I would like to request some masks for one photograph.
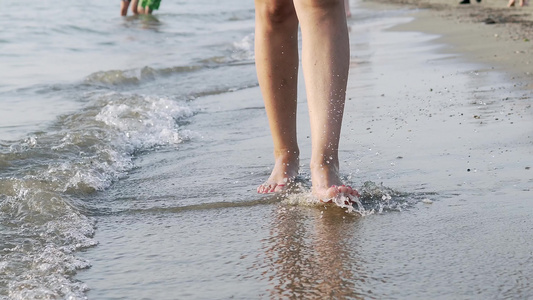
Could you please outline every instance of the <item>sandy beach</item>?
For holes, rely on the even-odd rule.
[[[408,7],[416,11],[412,14],[416,16],[413,22],[397,27],[398,30],[414,30],[441,35],[440,41],[449,45],[449,50],[461,53],[468,56],[472,60],[481,62],[508,73],[518,85],[533,89],[533,8],[532,4],[522,7],[518,6],[518,1],[515,7],[507,7],[507,1],[501,0],[484,0],[478,3],[474,0],[469,4],[459,4],[460,1],[440,0],[366,0],[364,4],[377,9],[388,7]]]
[[[269,175],[272,162],[270,139],[258,87],[200,97],[194,102],[203,112],[191,118],[185,130],[208,133],[202,140],[181,146],[181,150],[146,154],[137,161],[138,168],[102,195],[106,200],[97,205],[96,210],[108,209],[117,213],[99,216],[96,237],[101,244],[84,252],[83,258],[94,263],[92,267],[75,277],[89,286],[88,298],[230,299],[472,299],[527,298],[533,296],[531,239],[531,191],[533,184],[531,157],[533,118],[531,105],[530,74],[525,66],[531,54],[530,43],[512,36],[514,31],[503,26],[475,23],[476,18],[461,19],[467,11],[455,14],[456,7],[442,5],[424,9],[405,4],[396,5],[356,1],[351,21],[351,64],[341,148],[341,172],[346,183],[361,190],[365,216],[309,201],[309,161],[310,138],[305,95],[302,83],[298,104],[298,121],[303,189],[293,194],[277,196],[256,195],[255,188]]]
[[[1,31],[0,41],[7,54],[0,61],[14,72],[10,82],[0,83],[0,98],[12,120],[29,119],[33,110],[44,120],[20,125],[4,119],[5,136],[0,144],[0,299],[7,299],[434,299],[533,299],[532,238],[533,142],[531,6],[508,8],[506,1],[483,0],[465,6],[448,0],[351,0],[350,31],[350,72],[340,148],[340,171],[344,182],[360,190],[363,208],[352,211],[317,202],[311,195],[310,160],[311,138],[304,83],[300,79],[297,112],[300,159],[299,188],[280,195],[259,195],[255,189],[268,178],[273,164],[272,142],[254,64],[254,3],[235,0],[163,1],[162,8],[150,18],[118,16],[118,4],[103,0],[60,7],[10,0],[11,9],[1,21],[13,30]]]

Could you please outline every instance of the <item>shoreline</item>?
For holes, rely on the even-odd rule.
[[[303,191],[282,197],[257,194],[255,190],[270,174],[272,164],[271,139],[258,85],[232,91],[202,95],[190,103],[199,112],[179,121],[180,129],[191,137],[175,147],[156,149],[142,153],[136,160],[134,170],[97,195],[99,200],[90,205],[98,227],[94,236],[99,246],[79,253],[80,259],[91,263],[93,267],[78,272],[73,281],[84,285],[87,299],[152,298],[253,299],[268,296],[280,298],[288,297],[404,299],[465,298],[475,295],[480,299],[533,296],[529,280],[533,271],[525,263],[533,246],[521,237],[531,233],[526,211],[533,206],[528,197],[529,187],[531,108],[521,106],[520,90],[502,78],[498,71],[472,74],[474,66],[456,49],[452,49],[454,56],[440,53],[451,49],[433,46],[435,36],[386,28],[412,19],[395,10],[389,14],[376,11],[362,13],[362,22],[354,18],[351,64],[339,157],[340,167],[347,184],[361,188],[367,210],[375,209],[376,215],[363,218],[309,203],[307,195],[311,141],[304,82],[300,79],[297,118]],[[177,83],[163,78],[161,87],[169,89]],[[214,68],[205,72],[227,75]],[[316,273],[333,280],[317,279]],[[190,77],[204,83],[203,77]]]
[[[533,6],[529,6],[508,8],[506,1],[484,0],[480,3],[474,1],[469,5],[460,5],[458,1],[451,2],[447,0],[371,0],[364,0],[363,4],[372,9],[381,9],[389,7],[407,7],[413,10],[412,14],[414,18],[411,22],[394,27],[392,30],[409,31],[416,31],[439,35],[438,41],[449,46],[447,51],[463,55],[470,60],[478,62],[503,72],[519,86],[528,89],[533,89]]]

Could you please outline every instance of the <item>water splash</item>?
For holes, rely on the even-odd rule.
[[[402,211],[412,206],[419,201],[417,197],[410,197],[409,194],[400,192],[388,187],[370,181],[366,181],[358,190],[361,195],[361,198],[343,196],[337,197],[330,203],[325,203],[313,196],[308,186],[304,183],[298,183],[289,191],[280,195],[283,204],[316,207],[327,207],[325,208],[335,207],[343,209],[346,213],[353,214],[358,214],[363,217],[378,213],[379,214],[389,211]]]

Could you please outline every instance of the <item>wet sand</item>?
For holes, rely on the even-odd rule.
[[[365,3],[351,10],[369,9],[369,17],[351,28],[351,66],[341,148],[341,171],[347,182],[361,190],[366,208],[375,212],[364,217],[329,206],[307,204],[307,191],[283,197],[257,195],[254,188],[268,177],[272,161],[270,139],[258,87],[199,98],[194,103],[203,109],[184,129],[204,133],[200,145],[184,144],[176,151],[153,152],[139,158],[131,174],[97,197],[96,206],[110,213],[97,216],[98,226],[95,237],[101,243],[81,254],[93,266],[75,276],[89,287],[88,298],[94,299],[469,299],[533,298],[532,240],[531,211],[533,122],[532,95],[528,74],[505,60],[497,63],[488,58],[491,52],[467,51],[464,43],[483,43],[481,30],[462,40],[450,33],[478,27],[475,23],[460,24],[440,15],[444,10],[430,10],[416,13],[408,8]],[[308,185],[310,140],[305,98],[302,87],[298,114],[301,151],[302,176]],[[492,49],[506,49],[518,40],[499,46],[497,39]],[[428,30],[430,24],[450,31]],[[526,60],[514,61],[518,65],[524,65]]]
[[[398,28],[400,30],[414,30],[441,35],[439,41],[446,44],[449,51],[458,52],[467,56],[471,60],[481,62],[509,74],[519,84],[533,89],[533,4],[522,7],[518,6],[518,1],[516,7],[507,7],[507,1],[499,0],[484,0],[479,3],[474,0],[469,4],[459,5],[460,1],[440,0],[373,0],[364,2],[365,5],[374,9],[381,9],[393,7],[406,7],[413,10],[416,17],[414,21]]]

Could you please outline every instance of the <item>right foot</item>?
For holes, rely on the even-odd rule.
[[[312,194],[322,202],[327,203],[334,202],[335,199],[339,197],[345,197],[351,201],[351,197],[360,197],[359,193],[354,189],[349,186],[345,186],[342,182],[336,164],[331,164],[327,163],[311,167],[312,181]]]
[[[298,155],[282,155],[277,158],[275,164],[274,168],[270,176],[266,182],[262,184],[257,188],[257,192],[263,194],[280,192],[286,189],[290,183],[292,183],[298,174],[299,166],[299,162]]]

